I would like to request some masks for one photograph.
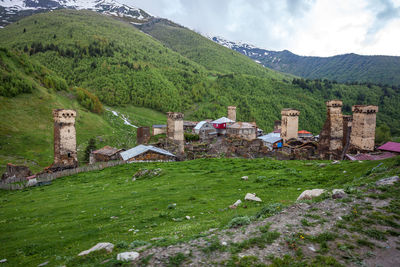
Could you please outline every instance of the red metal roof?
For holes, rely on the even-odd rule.
[[[372,155],[374,154],[362,154],[352,155],[346,154],[346,157],[353,161],[358,160],[381,160],[394,157],[396,156],[396,154],[388,152],[385,152],[381,154]]]
[[[388,142],[383,145],[377,148],[380,150],[383,150],[388,151],[400,153],[400,143],[394,142]]]
[[[302,131],[298,131],[298,134],[312,134],[312,133],[305,130],[300,130]]]

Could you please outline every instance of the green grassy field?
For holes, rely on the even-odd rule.
[[[33,266],[49,260],[49,266],[72,265],[98,265],[101,261],[114,256],[123,249],[116,247],[111,255],[100,255],[78,261],[76,254],[100,242],[110,242],[114,244],[144,241],[157,245],[166,245],[195,238],[210,228],[223,228],[237,215],[253,216],[264,207],[274,203],[286,205],[292,204],[303,190],[317,188],[345,188],[370,182],[379,178],[399,173],[399,157],[381,162],[344,162],[334,165],[328,162],[324,168],[316,161],[279,161],[267,159],[248,160],[244,159],[203,159],[192,161],[168,163],[151,163],[129,164],[94,172],[56,179],[51,185],[10,192],[0,191],[0,258],[6,258],[10,266]],[[247,192],[255,193],[264,201],[260,203],[246,202],[247,209],[242,206],[233,210],[227,207],[239,199],[243,199]],[[162,172],[160,176],[132,181],[132,175],[142,168],[152,169],[161,168]],[[248,181],[240,180],[243,175],[250,176]],[[186,216],[192,217],[187,221]]]

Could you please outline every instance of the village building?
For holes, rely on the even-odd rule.
[[[175,112],[167,112],[167,138],[174,142],[178,147],[178,153],[183,155],[184,151],[184,143],[185,139],[184,136],[183,121],[184,115],[183,113]]]
[[[343,151],[346,152],[350,143],[350,137],[352,126],[352,119],[353,121],[352,115],[343,115],[343,142],[342,140],[343,147]]]
[[[184,132],[192,133],[194,128],[197,124],[199,122],[189,121],[185,121],[184,120],[183,125]]]
[[[153,125],[152,128],[152,134],[153,136],[161,134],[166,134],[167,130],[167,125]]]
[[[274,123],[274,133],[275,131],[278,132],[278,130],[280,134],[281,126],[281,120],[276,120]]]
[[[369,152],[375,150],[375,141],[376,119],[376,114],[378,111],[378,107],[371,105],[356,105],[352,107],[353,115],[352,127],[350,137],[350,144],[349,151],[354,152]]]
[[[226,132],[227,136],[231,137],[240,138],[248,140],[253,140],[257,138],[257,126],[254,124],[246,122],[237,122],[235,123],[227,126],[226,128]]]
[[[219,135],[223,135],[226,134],[226,130],[227,126],[231,125],[236,122],[232,120],[225,117],[222,117],[218,119],[211,122]]]
[[[299,138],[305,141],[309,141],[314,139],[314,137],[312,133],[305,130],[302,130],[298,131],[298,138]]]
[[[400,155],[400,143],[396,142],[388,142],[383,145],[378,147],[377,149],[383,151],[385,151],[397,154],[398,155]]]
[[[146,126],[142,126],[144,127],[138,127],[137,130],[137,144],[147,144],[150,140],[151,136],[150,135],[150,128]]]
[[[53,172],[54,171],[78,167],[78,161],[76,143],[76,138],[75,119],[77,114],[75,110],[56,109],[53,110],[54,128],[54,161],[50,168]]]
[[[123,160],[129,163],[134,162],[152,162],[157,161],[155,162],[161,161],[163,162],[174,161],[176,160],[176,156],[168,151],[166,150],[149,145],[140,145],[126,151],[120,153],[122,160]]]
[[[301,112],[295,109],[287,108],[281,111],[282,118],[281,123],[281,136],[284,142],[286,142],[291,139],[297,139],[298,137],[298,118],[300,113]]]
[[[257,129],[257,137],[263,136],[264,135],[264,131],[262,129],[258,128]]]
[[[262,140],[264,146],[265,146],[270,150],[272,150],[277,149],[282,147],[282,137],[281,139],[279,132],[278,134],[274,133],[270,133],[268,134],[257,138],[261,140]]]
[[[207,121],[201,121],[195,126],[194,131],[195,134],[198,134],[201,141],[205,141],[216,137],[217,136],[217,132],[212,123]]]
[[[114,160],[122,160],[121,156],[120,155],[121,152],[125,151],[125,149],[120,149],[109,146],[105,146],[102,148],[91,152],[89,162],[89,164],[93,164],[97,162],[106,162]]]

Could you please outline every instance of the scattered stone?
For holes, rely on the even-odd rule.
[[[7,262],[7,259],[2,259],[1,258],[0,263],[3,263]]]
[[[38,265],[38,267],[46,266],[49,262],[50,261],[45,261],[47,262],[44,262]]]
[[[117,260],[122,261],[126,261],[126,262],[130,261],[134,261],[135,260],[139,257],[139,253],[137,252],[122,252],[124,253],[119,253],[117,256]]]
[[[236,201],[233,205],[229,206],[229,208],[234,209],[236,209],[242,202],[240,199]]]
[[[331,163],[333,164],[340,164],[340,161],[336,160]]]
[[[309,246],[311,247],[308,247],[308,249],[314,252],[316,251],[314,247],[313,246]]]
[[[344,170],[343,173],[347,173],[348,172]]]
[[[244,176],[240,178],[243,180],[248,180],[248,176]]]
[[[297,199],[297,201],[307,199],[311,199],[315,197],[317,197],[323,194],[326,191],[323,189],[315,189],[311,190],[307,190],[303,191]]]
[[[305,166],[313,166],[313,164],[311,163],[306,163]]]
[[[343,220],[341,216],[338,216],[338,220]]]
[[[347,195],[344,191],[343,189],[333,189],[332,194],[332,198],[334,199],[338,199],[345,198]]]
[[[113,250],[114,246],[112,243],[106,242],[102,242],[97,244],[96,245],[89,249],[81,252],[81,253],[78,254],[78,256],[84,256],[90,254],[92,252],[104,249],[105,250],[110,253]]]
[[[136,177],[132,177],[132,182],[136,181]]]
[[[32,178],[34,179],[29,179],[26,185],[28,187],[32,187],[36,185],[38,183],[36,178]]]
[[[326,167],[328,165],[326,163],[323,163],[319,164],[319,167]]]
[[[227,246],[227,242],[223,241],[221,244],[224,246]]]
[[[188,220],[190,220],[192,218],[189,216],[184,217]]]
[[[247,193],[245,197],[245,200],[251,201],[262,202],[262,201],[258,196],[257,198],[255,192],[254,194],[250,193]]]
[[[116,216],[111,216],[110,219],[118,219],[118,217]]]
[[[132,177],[132,181],[133,181],[139,178],[151,178],[157,176],[158,176],[162,173],[162,169],[161,168],[157,168],[152,170],[146,169],[142,169],[136,172]]]
[[[399,176],[392,176],[394,177],[390,177],[382,179],[376,182],[376,184],[377,186],[392,185],[396,182],[400,181],[400,180]]]

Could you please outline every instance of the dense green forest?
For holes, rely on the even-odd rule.
[[[146,30],[154,37],[145,34],[126,22],[88,11],[59,10],[25,18],[0,30],[0,45],[24,53],[24,57],[36,60],[66,81],[68,87],[79,87],[98,97],[103,104],[122,107],[129,104],[161,111],[185,111],[185,118],[196,120],[207,118],[215,118],[226,115],[226,106],[235,104],[238,108],[238,119],[244,121],[256,121],[259,127],[267,131],[273,129],[273,121],[280,118],[280,109],[287,107],[300,109],[300,128],[319,133],[326,116],[324,101],[335,98],[344,100],[345,112],[349,112],[352,104],[379,104],[378,124],[386,123],[394,134],[400,133],[400,115],[395,112],[400,102],[400,95],[398,89],[373,85],[347,85],[318,80],[298,82],[291,77],[262,67],[239,53],[220,46],[190,30],[173,24],[155,23]]]
[[[378,84],[400,86],[400,57],[396,56],[368,56],[353,54],[347,54],[330,57],[321,57],[299,56],[287,51],[272,51],[257,48],[253,49],[246,49],[248,56],[259,61],[265,66],[276,70],[311,79],[324,79],[335,80],[342,83],[350,83],[357,82]]]

